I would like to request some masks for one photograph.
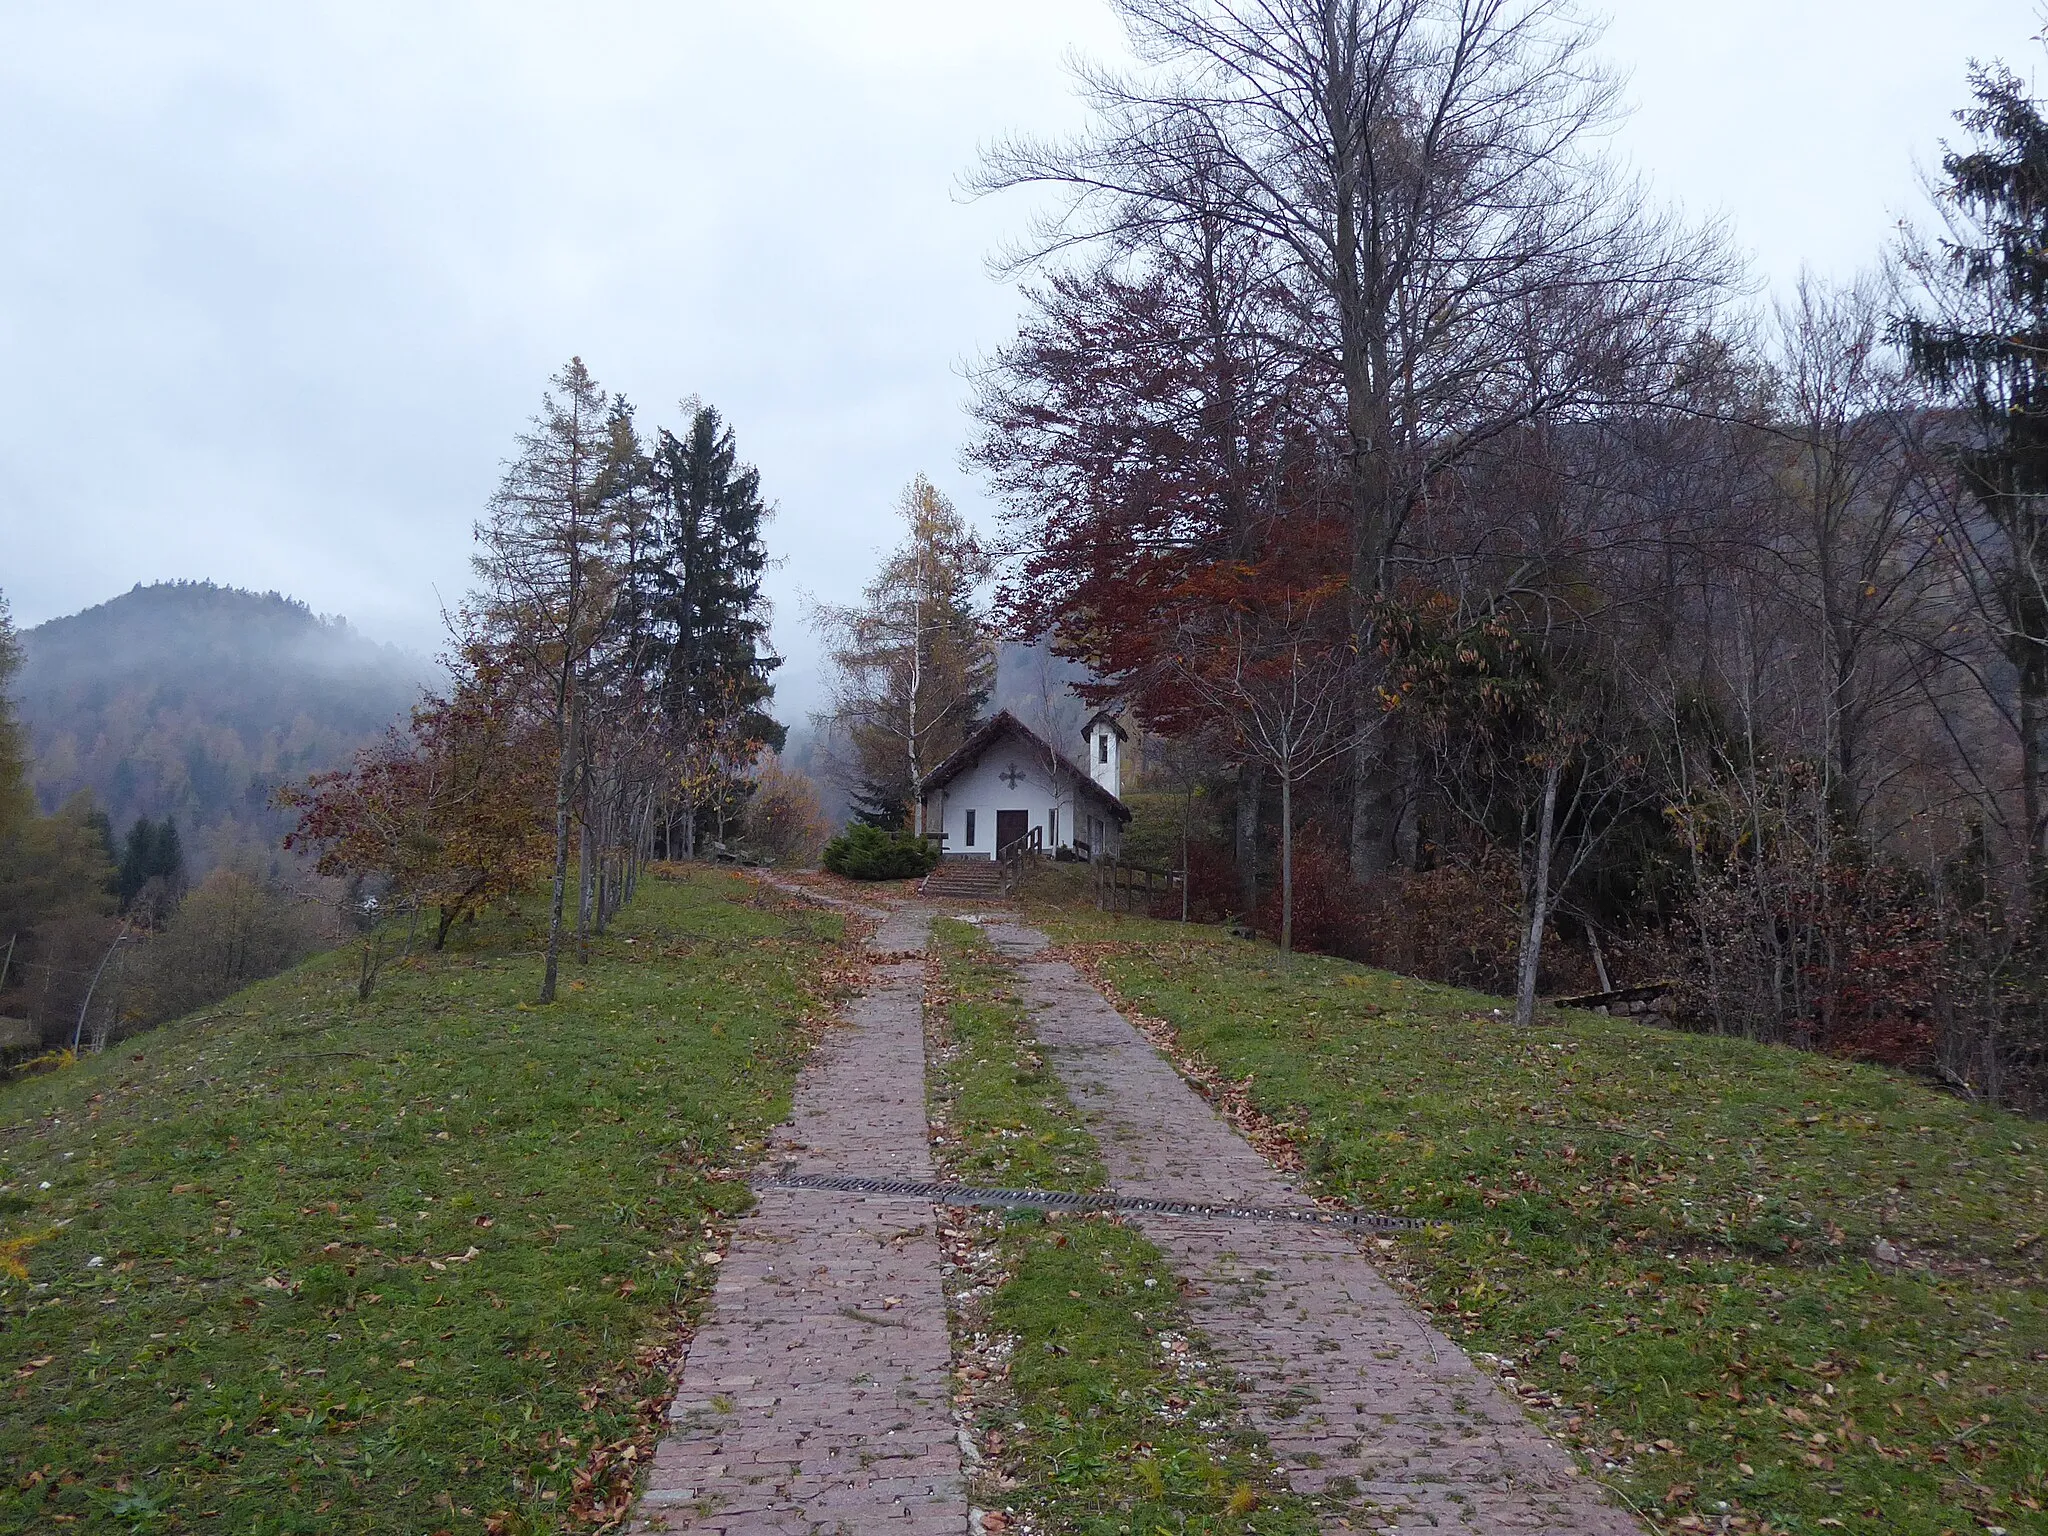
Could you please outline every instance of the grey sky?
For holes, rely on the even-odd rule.
[[[897,488],[922,468],[979,514],[987,506],[958,469],[964,362],[1003,340],[1015,299],[985,274],[984,254],[1028,215],[1022,200],[962,203],[954,187],[982,140],[1011,129],[1055,131],[1079,122],[1062,55],[1113,52],[1120,41],[1100,0],[762,0],[628,4],[67,4],[0,2],[0,341],[0,584],[27,625],[101,600],[139,581],[191,576],[289,592],[382,638],[432,649],[438,601],[463,590],[470,523],[550,372],[573,352],[639,404],[643,424],[674,421],[676,397],[696,393],[724,410],[776,501],[778,636],[792,655],[784,710],[814,698],[796,592],[846,597],[871,569]],[[1604,48],[1638,107],[1615,146],[1664,196],[1694,213],[1725,212],[1766,282],[1787,285],[1802,264],[1843,277],[1877,253],[1964,100],[1966,59],[1999,56],[2037,78],[2039,21],[2020,0],[1616,1]]]

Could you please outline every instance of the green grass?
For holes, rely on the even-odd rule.
[[[677,882],[648,880],[584,967],[565,965],[562,1001],[537,1010],[535,937],[514,919],[477,925],[455,951],[388,971],[368,1005],[354,1002],[352,955],[331,954],[62,1074],[0,1089],[0,1219],[9,1238],[48,1236],[20,1250],[28,1278],[1,1283],[0,1530],[124,1532],[513,1532],[569,1529],[571,1506],[617,1491],[622,1444],[649,1430],[648,1400],[667,1390],[657,1353],[710,1282],[702,1257],[749,1194],[734,1176],[782,1113],[839,936],[839,920],[781,906],[736,879],[708,874]],[[612,1447],[610,1475],[577,1483],[599,1447]]]
[[[1024,1009],[1015,999],[1008,971],[974,925],[943,918],[934,922],[933,947],[937,961],[937,979],[928,982],[926,1003],[938,1029],[927,1069],[935,1154],[952,1178],[962,1182],[1057,1190],[1101,1190],[1107,1182],[1093,1136],[1083,1127],[1060,1083],[1039,1052]]]
[[[1230,1377],[1207,1359],[1206,1345],[1184,1325],[1177,1282],[1158,1250],[1135,1229],[1104,1217],[1058,1221],[1018,1212],[995,1226],[996,1290],[954,1325],[967,1340],[984,1329],[1006,1338],[1007,1390],[981,1396],[976,1408],[977,1434],[1005,1487],[984,1482],[980,1496],[1030,1514],[1039,1530],[1101,1536],[1153,1536],[1160,1532],[1305,1536],[1319,1528],[1313,1506],[1284,1488],[1260,1437],[1248,1430]],[[970,924],[935,923],[937,982],[928,996],[935,1046],[929,1067],[933,1121],[945,1126],[934,1151],[949,1178],[1055,1189],[1098,1190],[1106,1182],[1096,1145],[1036,1048],[1025,1011],[1014,999],[1008,969]]]
[[[1666,1529],[1835,1530],[1939,1534],[1987,1525],[2048,1532],[2048,1276],[2048,1164],[2042,1125],[1974,1109],[1901,1075],[1784,1049],[1667,1031],[1584,1014],[1556,1015],[1523,1035],[1500,1000],[1232,940],[1206,929],[1051,910],[1041,916],[1056,937],[1080,946],[1132,1005],[1173,1025],[1182,1049],[1248,1086],[1254,1106],[1290,1128],[1318,1188],[1355,1206],[1433,1218],[1444,1225],[1399,1247],[1407,1275],[1439,1323],[1473,1349],[1510,1357],[1524,1386],[1554,1396],[1560,1429],[1592,1454],[1594,1469]],[[1879,1237],[1903,1250],[1903,1266],[1871,1261]]]

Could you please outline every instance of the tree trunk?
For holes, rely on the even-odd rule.
[[[1252,922],[1258,906],[1258,867],[1259,857],[1258,834],[1263,785],[1263,765],[1245,762],[1238,769],[1234,833],[1234,855],[1238,873],[1241,914],[1247,925]]]
[[[577,945],[579,963],[587,963],[589,958],[588,944],[590,927],[593,876],[592,865],[592,838],[588,821],[581,823],[579,838],[578,871]]]
[[[1292,783],[1291,775],[1282,773],[1281,778],[1281,861],[1282,905],[1280,945],[1283,954],[1292,954],[1293,919]]]
[[[575,772],[574,731],[565,709],[559,716],[558,741],[558,769],[555,815],[555,854],[552,879],[549,928],[539,1002],[548,1003],[555,999],[565,904],[566,881]]]
[[[1397,724],[1390,743],[1393,765],[1393,780],[1396,797],[1392,825],[1392,855],[1396,867],[1411,872],[1420,869],[1421,843],[1419,816],[1423,775],[1421,752],[1413,731],[1399,728]]]
[[[1184,781],[1183,820],[1181,842],[1182,863],[1181,878],[1181,902],[1180,921],[1183,926],[1188,922],[1191,884],[1190,847],[1192,804],[1192,780]]]
[[[1393,866],[1399,801],[1399,779],[1384,742],[1363,731],[1352,751],[1353,786],[1349,866],[1354,880],[1363,883],[1386,875]]]
[[[373,928],[362,940],[357,991],[358,1002],[365,1002],[370,998],[381,963],[381,936],[379,930]]]
[[[1516,1010],[1516,1025],[1525,1029],[1533,1025],[1542,943],[1548,914],[1550,872],[1561,764],[1554,756],[1545,763],[1533,878],[1529,881],[1528,922],[1523,935],[1519,959]]]
[[[2048,835],[2048,656],[2039,644],[2026,642],[2026,653],[2018,670],[2023,813],[2027,832],[2025,859],[2034,914],[2038,920],[2048,915],[2048,846],[2044,846],[2044,835]]]

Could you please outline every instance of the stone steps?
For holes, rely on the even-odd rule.
[[[932,871],[920,885],[920,894],[939,898],[994,899],[1002,895],[1002,870],[993,860],[954,860],[943,862]]]

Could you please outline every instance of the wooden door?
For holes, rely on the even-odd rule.
[[[1008,849],[1012,843],[1022,840],[1028,835],[1028,810],[998,810],[996,814],[996,850],[999,855]]]

